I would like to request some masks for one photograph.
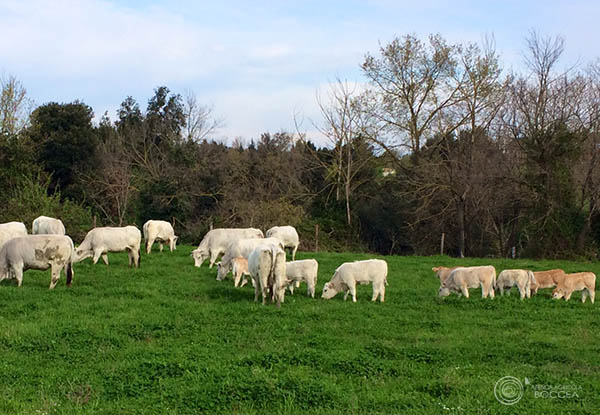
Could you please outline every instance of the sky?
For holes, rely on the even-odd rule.
[[[439,33],[450,42],[479,42],[487,35],[493,35],[505,70],[521,68],[525,37],[532,28],[544,35],[561,35],[567,40],[563,61],[566,68],[576,62],[584,64],[600,57],[600,1],[519,0],[485,1],[319,0],[240,1],[168,0],[0,0],[0,77],[14,76],[21,81],[37,105],[52,102],[65,103],[80,100],[92,107],[98,120],[106,111],[114,121],[119,104],[130,95],[144,108],[157,86],[166,86],[174,93],[192,92],[202,104],[212,106],[215,116],[224,121],[212,138],[227,141],[237,138],[248,141],[265,132],[295,131],[295,119],[302,123],[300,129],[316,141],[321,140],[314,126],[322,123],[316,97],[326,94],[329,84],[337,78],[363,84],[360,66],[366,54],[377,55],[380,46],[406,34],[413,34],[423,39],[432,33]]]

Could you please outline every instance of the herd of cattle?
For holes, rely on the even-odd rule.
[[[262,304],[269,299],[279,305],[284,301],[286,289],[292,293],[302,282],[306,283],[308,295],[314,298],[319,264],[315,259],[294,260],[299,243],[298,232],[291,226],[276,226],[266,232],[253,228],[222,228],[210,230],[191,254],[197,268],[208,259],[210,268],[217,264],[217,280],[222,281],[231,271],[235,287],[244,286],[250,279],[255,291],[255,302],[262,293]],[[73,277],[73,264],[92,256],[94,265],[100,258],[108,265],[107,252],[128,252],[130,266],[140,267],[142,232],[135,226],[95,228],[89,231],[79,246],[75,247],[70,237],[65,234],[65,227],[59,219],[41,216],[33,220],[31,236],[22,222],[0,223],[0,280],[14,278],[21,287],[24,271],[28,269],[51,270],[50,290],[55,287],[64,269],[67,285],[71,285]],[[528,298],[540,288],[554,288],[552,298],[569,300],[574,291],[582,291],[582,302],[589,296],[593,304],[595,297],[595,274],[588,272],[568,274],[559,269],[535,272],[520,269],[504,270],[497,276],[494,266],[476,266],[472,267],[433,267],[440,282],[439,297],[447,297],[452,291],[469,298],[469,289],[481,287],[483,298],[494,297],[496,289],[502,294],[514,286],[518,288],[521,299]],[[329,299],[344,291],[344,301],[350,294],[356,303],[356,284],[373,284],[373,301],[384,301],[388,270],[387,263],[380,258],[344,263],[337,268],[331,280],[324,285],[322,298]],[[170,223],[158,220],[148,220],[143,227],[146,252],[150,254],[152,245],[157,242],[162,252],[164,242],[173,251],[176,246],[177,238]],[[286,261],[286,248],[291,251],[292,261]],[[221,262],[216,261],[222,255]]]
[[[517,286],[521,299],[530,298],[532,293],[536,295],[539,288],[554,288],[551,296],[555,299],[563,298],[568,301],[574,291],[582,291],[582,302],[585,302],[588,295],[593,305],[595,297],[595,287],[596,275],[591,272],[582,272],[567,274],[560,269],[533,272],[529,270],[517,269],[503,270],[496,278],[496,269],[492,266],[456,267],[451,268],[441,266],[432,268],[440,280],[439,297],[447,297],[452,291],[469,298],[469,293],[468,289],[481,287],[483,298],[489,297],[494,298],[495,290],[499,290],[502,296],[505,289],[510,290],[513,286]]]
[[[266,231],[266,238],[261,230],[252,228],[241,229],[231,228],[211,229],[191,255],[197,268],[208,258],[211,269],[221,254],[222,260],[217,263],[217,280],[223,280],[231,271],[234,276],[234,287],[244,286],[250,278],[255,290],[255,302],[261,293],[263,305],[269,299],[279,305],[284,301],[286,288],[291,292],[303,282],[307,283],[308,295],[314,298],[319,263],[314,259],[294,260],[299,243],[298,234],[292,226],[276,226]],[[41,216],[33,220],[31,236],[27,232],[27,227],[21,222],[0,223],[0,281],[9,278],[15,278],[19,287],[22,283],[23,273],[26,269],[51,270],[50,290],[55,287],[64,269],[67,285],[71,285],[73,277],[73,264],[92,256],[94,265],[101,257],[108,266],[107,252],[128,252],[130,266],[139,267],[141,258],[140,251],[142,234],[136,226],[114,227],[98,227],[89,231],[79,246],[75,247],[70,237],[65,234],[65,228],[60,219]],[[373,302],[378,298],[383,303],[387,281],[387,263],[379,258],[345,263],[337,268],[331,280],[324,286],[322,298],[329,299],[341,291],[345,292],[344,300],[350,294],[356,303],[356,284],[373,284]],[[151,252],[152,245],[157,242],[163,251],[163,243],[168,244],[171,251],[175,250],[177,238],[170,223],[158,220],[149,220],[142,226],[147,255]],[[286,248],[291,250],[292,261],[286,261]]]

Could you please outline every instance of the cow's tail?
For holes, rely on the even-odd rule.
[[[277,256],[277,249],[278,247],[274,244],[272,245],[271,246],[271,256],[272,258],[271,263],[271,267],[268,279],[268,285],[271,292],[272,300],[273,301],[275,301],[275,295],[277,295],[275,284],[275,276],[274,274]]]
[[[137,266],[139,269],[141,262],[141,258],[142,258],[141,254],[141,250],[139,246],[138,248],[138,257]]]

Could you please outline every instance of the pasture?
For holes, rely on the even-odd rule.
[[[221,413],[226,414],[293,414],[568,413],[595,413],[600,406],[600,304],[580,304],[581,292],[575,293],[570,302],[552,300],[548,289],[529,300],[521,301],[515,287],[509,297],[482,300],[480,290],[471,290],[470,300],[453,295],[443,300],[437,298],[439,282],[430,268],[437,265],[495,265],[497,273],[506,268],[547,269],[561,267],[567,272],[588,270],[600,275],[600,267],[597,263],[490,259],[456,259],[444,257],[386,257],[389,267],[386,303],[371,303],[371,285],[358,287],[358,303],[344,302],[342,293],[327,301],[320,299],[322,288],[342,262],[373,257],[365,254],[297,253],[297,259],[313,257],[320,261],[316,299],[307,298],[305,284],[292,296],[287,294],[282,308],[254,303],[252,286],[235,289],[230,277],[224,282],[215,281],[216,268],[194,268],[189,246],[179,246],[175,252],[142,254],[141,269],[127,268],[127,254],[109,254],[110,266],[88,260],[75,265],[73,288],[65,287],[64,275],[53,292],[48,290],[50,271],[26,271],[21,289],[12,280],[0,283],[0,413],[22,414],[147,414]],[[522,398],[512,406],[503,405],[494,397],[494,384],[508,374],[525,383]],[[569,396],[548,393],[569,387]]]

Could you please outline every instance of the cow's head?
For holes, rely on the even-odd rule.
[[[330,282],[326,283],[323,288],[322,297],[322,298],[326,299],[330,299],[334,297],[338,292],[338,291]]]
[[[439,297],[446,297],[450,295],[450,289],[447,287],[443,285],[439,288],[439,294],[438,292]]]
[[[209,257],[208,253],[202,250],[197,249],[192,251],[190,255],[194,260],[194,266],[196,267],[200,267],[204,261],[206,259]]]
[[[93,256],[93,252],[90,250],[81,249],[80,247],[75,247],[73,251],[73,254],[72,259],[74,263],[79,262],[89,257]]]
[[[217,280],[220,281],[226,278],[227,275],[230,269],[230,265],[231,264],[227,265],[224,264],[220,261],[216,263],[218,272],[217,273]]]
[[[552,297],[554,299],[560,299],[564,297],[565,293],[563,289],[558,287],[557,287],[553,290]]]

